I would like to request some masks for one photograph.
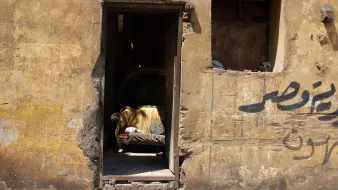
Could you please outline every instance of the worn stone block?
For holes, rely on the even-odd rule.
[[[191,158],[185,159],[185,160],[182,165],[181,180],[184,180],[183,188],[188,189],[205,189],[209,187],[209,178],[210,170],[209,172],[210,154],[210,149],[209,147],[205,145],[205,147],[204,151],[192,155]]]
[[[211,110],[211,87],[210,85],[212,78],[211,74],[198,74],[201,75],[198,81],[191,80],[188,76],[182,79],[182,85],[189,85],[194,88],[182,89],[181,108],[180,118],[181,124],[180,130],[183,138],[191,138],[200,140],[205,139],[210,139],[211,119],[210,121]]]
[[[222,144],[218,144],[211,147],[211,166],[210,170],[211,174],[211,183],[213,188],[226,188],[224,187],[241,189],[254,188],[268,188],[274,186],[280,188],[285,188],[292,189],[298,187],[307,187],[308,184],[300,181],[299,179],[315,180],[311,184],[316,184],[316,186],[324,185],[321,181],[321,176],[325,173],[324,169],[317,165],[322,160],[313,155],[312,159],[300,160],[294,160],[293,157],[297,155],[304,155],[309,149],[299,151],[291,151],[280,145],[266,145],[260,146],[254,145]],[[335,182],[332,181],[326,186],[333,187]],[[321,147],[318,151],[322,151]]]
[[[338,104],[336,92],[314,104],[314,113],[310,113],[312,102],[317,95],[331,90],[331,84],[337,81],[336,36],[333,25],[337,25],[337,20],[332,20],[331,25],[322,24],[317,17],[324,4],[338,11],[338,4],[334,1],[281,1],[281,17],[274,19],[276,26],[280,26],[278,34],[278,52],[285,52],[285,56],[280,57],[279,73],[254,73],[234,72],[214,73],[211,68],[212,54],[211,42],[213,26],[211,19],[211,1],[202,1],[192,0],[194,7],[192,13],[189,33],[184,34],[182,46],[182,58],[179,147],[182,148],[181,189],[336,189],[338,184],[336,144],[338,138],[336,130],[337,120],[335,112]],[[26,1],[9,0],[0,2],[0,11],[2,15],[0,19],[0,95],[0,177],[2,181],[0,188],[53,189],[92,189],[90,184],[99,165],[89,161],[84,155],[97,159],[100,148],[97,127],[98,101],[98,92],[94,87],[99,87],[102,73],[93,73],[95,65],[101,63],[101,42],[102,12],[101,1],[89,0],[50,1],[36,0]],[[239,107],[261,103],[265,96],[277,90],[276,96],[289,95],[293,97],[279,102],[270,97],[261,108],[248,111]],[[155,189],[166,188],[164,184],[146,184],[138,186],[126,185],[123,189]],[[233,29],[231,39],[241,40],[253,31],[235,32],[240,30]],[[215,43],[225,51],[235,48],[226,44],[228,38]],[[239,50],[233,60],[241,58],[251,59],[246,52]],[[129,3],[166,3],[152,0],[141,1],[130,0]],[[252,47],[266,42],[257,38],[250,41]],[[330,118],[324,121],[318,118],[331,113]],[[323,39],[315,40],[317,34],[325,34]],[[223,29],[219,28],[222,33],[231,30],[231,26]],[[256,31],[265,32],[265,27],[260,26]],[[302,97],[304,91],[309,91],[308,101],[306,95]],[[304,105],[296,106],[305,98]],[[175,0],[168,3],[183,3]]]

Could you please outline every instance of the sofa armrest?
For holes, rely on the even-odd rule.
[[[117,112],[117,113],[112,114],[111,119],[112,121],[116,121],[117,123],[117,125],[115,131],[115,135],[118,140],[119,136],[119,133],[120,129],[126,126],[127,122],[127,121],[124,115],[122,114]]]
[[[124,115],[118,112],[117,112],[113,114],[112,113],[111,120],[114,121],[115,121],[122,126],[125,126],[127,124],[127,120]]]

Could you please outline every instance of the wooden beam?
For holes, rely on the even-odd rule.
[[[160,10],[174,10],[176,11],[181,9],[185,7],[183,5],[167,4],[141,4],[123,3],[108,3],[107,5],[110,11],[111,9],[113,10],[117,9],[119,10],[124,9],[124,11],[132,11],[149,10],[153,11]]]
[[[178,19],[178,23],[177,44],[177,49],[176,47],[177,54],[175,63],[174,68],[174,102],[173,109],[173,111],[174,109],[172,121],[174,122],[173,128],[174,126],[174,147],[174,160],[175,188],[179,189],[180,179],[179,181],[180,177],[179,178],[180,173],[179,162],[179,152],[178,145],[179,127],[180,107],[181,103],[180,99],[181,83],[181,49],[182,45],[183,27],[183,10],[180,10]]]
[[[104,89],[104,84],[103,82],[102,91],[102,97],[103,106],[102,104],[103,107],[100,113],[100,123],[98,127],[98,128],[100,135],[100,146],[99,165],[98,171],[99,175],[99,188],[102,189],[103,187],[102,181],[103,171],[103,147],[104,141],[103,143],[104,127],[104,94],[105,87]],[[103,68],[105,69],[106,60],[106,56],[107,42],[106,38],[107,28],[107,8],[104,3],[102,7],[102,13],[101,36],[101,51],[100,59]]]

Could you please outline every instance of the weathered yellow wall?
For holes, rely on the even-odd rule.
[[[285,60],[279,67],[283,67],[283,71],[279,73],[255,73],[249,74],[234,72],[214,73],[206,69],[210,64],[210,21],[210,1],[196,1],[196,14],[202,29],[202,33],[190,33],[185,35],[185,42],[183,48],[183,63],[180,144],[182,149],[181,155],[187,157],[182,166],[183,170],[181,178],[185,189],[252,189],[336,189],[338,185],[336,171],[338,166],[335,162],[338,158],[334,143],[338,141],[338,133],[334,123],[337,119],[326,121],[320,121],[319,117],[338,110],[337,92],[320,102],[320,103],[331,102],[330,110],[317,112],[318,103],[316,103],[314,114],[310,113],[311,104],[316,95],[331,90],[330,84],[337,85],[337,52],[334,43],[320,44],[317,35],[321,33],[327,36],[331,42],[336,40],[337,31],[331,29],[338,24],[337,20],[325,27],[319,18],[321,5],[331,6],[334,11],[338,9],[338,0],[322,1],[283,0],[283,5],[281,23],[285,28],[280,29],[286,31],[286,36],[280,36],[278,49],[282,54],[286,48],[285,59],[279,56],[278,60]],[[253,104],[261,102],[264,95],[276,91],[280,97],[292,81],[300,84],[299,91],[293,98],[279,103],[279,105],[290,105],[302,101],[302,94],[304,90],[309,90],[309,100],[301,107],[283,111],[278,108],[278,102],[266,101],[265,110],[249,113],[239,110],[240,106]],[[299,144],[299,136],[303,138],[303,143],[299,150],[290,150],[289,145],[296,149]],[[326,145],[331,154],[326,164],[322,165],[325,159],[326,151]],[[322,85],[314,90],[313,84],[320,81]],[[309,158],[297,160],[297,156],[306,156],[310,154]],[[285,94],[293,92],[294,88],[289,88]],[[312,156],[311,142],[315,143]],[[330,141],[324,142],[330,134]],[[287,139],[288,133],[292,135]],[[329,28],[331,33],[327,35]]]
[[[99,1],[85,0],[50,1],[42,0],[2,0],[0,4],[0,76],[0,86],[1,90],[0,101],[0,181],[5,181],[8,187],[16,188],[23,187],[48,187],[52,185],[57,188],[64,189],[81,189],[90,188],[92,177],[91,171],[87,165],[88,161],[77,144],[76,129],[81,126],[83,115],[89,105],[96,105],[97,96],[91,82],[91,73],[100,54],[101,6]]]
[[[318,118],[324,114],[334,112],[337,108],[337,93],[320,102],[333,102],[330,110],[318,113],[310,114],[311,101],[316,95],[331,90],[330,85],[335,83],[337,76],[336,43],[320,44],[317,34],[327,35],[331,43],[336,37],[334,27],[338,22],[324,26],[319,20],[319,8],[323,5],[328,5],[338,10],[338,0],[321,1],[284,0],[281,15],[286,36],[280,36],[277,55],[286,54],[276,59],[281,64],[275,65],[283,72],[275,73],[257,73],[249,74],[232,72],[216,73],[210,70],[211,60],[211,0],[194,0],[195,9],[192,15],[192,32],[184,34],[184,41],[182,49],[182,79],[179,142],[181,154],[185,159],[182,165],[181,179],[182,188],[189,189],[287,189],[333,189],[337,187],[336,161],[337,155],[333,145],[338,139],[336,128],[332,125],[335,120],[319,122]],[[10,188],[31,187],[46,188],[52,185],[59,189],[91,189],[93,173],[88,165],[88,159],[81,151],[91,158],[97,157],[97,147],[88,145],[97,145],[97,140],[85,134],[95,134],[95,115],[98,110],[98,94],[94,87],[99,89],[101,72],[97,65],[100,61],[101,6],[98,0],[85,0],[49,1],[43,0],[8,0],[0,2],[0,23],[1,27],[0,36],[0,86],[2,90],[0,97],[0,181],[4,181]],[[309,90],[310,96],[305,106],[296,109],[285,111],[278,110],[276,102],[267,101],[264,110],[256,113],[247,113],[239,110],[240,106],[259,103],[265,94],[278,90],[280,96],[292,81],[300,83],[299,93],[292,99],[279,104],[288,105],[301,101],[301,95],[304,90]],[[329,134],[331,138],[327,144],[328,150],[334,148],[327,163],[322,165],[325,155],[326,143],[314,145],[314,153],[309,159],[295,160],[294,156],[302,156],[311,154],[311,138],[313,142],[323,142]],[[298,151],[287,149],[282,140],[293,130],[298,132],[290,137],[292,146],[297,146],[300,135],[303,139],[303,146]],[[313,83],[323,81],[320,87],[313,89]],[[91,168],[96,168],[94,163],[89,161]]]

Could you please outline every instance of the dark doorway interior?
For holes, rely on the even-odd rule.
[[[163,179],[174,179],[174,175],[169,168],[169,160],[171,132],[171,117],[173,106],[174,62],[176,58],[177,48],[178,20],[178,11],[160,10],[156,11],[149,9],[115,9],[108,9],[106,17],[106,57],[105,80],[104,109],[103,168],[103,176],[114,176],[116,180],[127,176],[142,177],[156,176],[163,177]],[[118,112],[123,108],[127,106],[135,109],[140,106],[144,106],[149,105],[165,108],[166,112],[165,121],[165,146],[143,145],[129,145],[125,146],[122,153],[116,152],[117,148],[115,133],[116,123],[110,120],[112,114]],[[162,152],[161,157],[155,154]]]

